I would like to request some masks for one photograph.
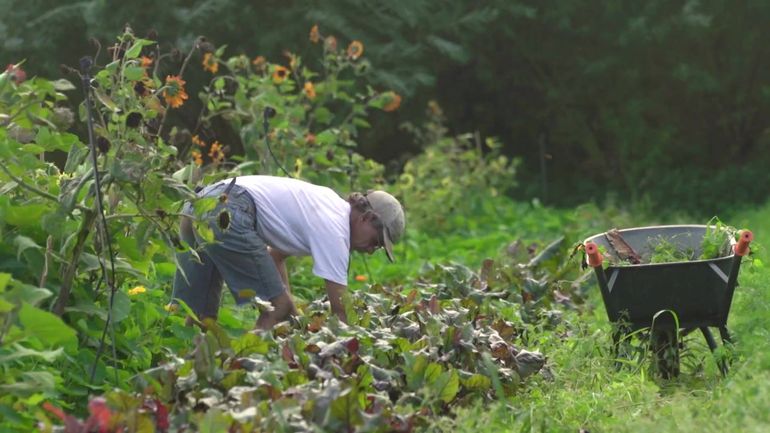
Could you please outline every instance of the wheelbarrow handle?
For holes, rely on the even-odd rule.
[[[739,233],[739,238],[738,242],[734,246],[734,251],[735,255],[739,256],[743,256],[747,255],[750,251],[749,245],[753,239],[753,233],[749,230],[741,230]]]
[[[585,242],[585,250],[587,257],[589,266],[595,268],[601,266],[603,261],[603,257],[599,250],[597,245],[592,242]]]

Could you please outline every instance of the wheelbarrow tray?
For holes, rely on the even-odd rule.
[[[654,325],[671,328],[677,324],[672,314],[657,314],[662,311],[674,312],[680,328],[725,327],[736,282],[736,278],[730,278],[731,270],[737,274],[737,269],[732,269],[734,256],[730,255],[716,259],[619,266],[612,265],[604,269],[605,284],[600,283],[603,299],[609,318],[613,322],[622,322],[634,330]],[[695,258],[701,255],[701,243],[708,227],[704,225],[675,225],[671,226],[653,226],[619,230],[624,240],[638,253],[644,257],[650,255],[655,243],[665,239],[683,250],[693,250]],[[585,240],[604,247],[606,251],[614,251],[604,233],[600,233]]]

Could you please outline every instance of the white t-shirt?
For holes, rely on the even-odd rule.
[[[251,175],[237,177],[236,184],[246,189],[255,202],[257,213],[257,228],[267,244],[287,255],[294,256],[311,256],[313,260],[313,273],[317,276],[342,285],[347,285],[347,273],[350,256],[350,204],[331,189],[295,179],[280,177]]]

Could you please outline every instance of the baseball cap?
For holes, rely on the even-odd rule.
[[[405,217],[403,209],[397,199],[387,192],[378,190],[367,192],[366,197],[372,209],[378,216],[383,228],[383,246],[390,261],[394,262],[393,249],[393,244],[399,241],[403,234],[405,226]]]

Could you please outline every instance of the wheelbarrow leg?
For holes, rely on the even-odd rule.
[[[725,326],[721,326],[717,329],[719,329],[721,338],[724,344],[732,344],[732,340],[730,335],[726,327]]]
[[[713,354],[717,348],[717,344],[709,328],[704,326],[700,328],[707,342],[708,346]],[[726,363],[724,359],[716,359],[717,364],[722,375],[724,378],[728,372],[728,368]],[[720,326],[720,333],[722,328]]]

